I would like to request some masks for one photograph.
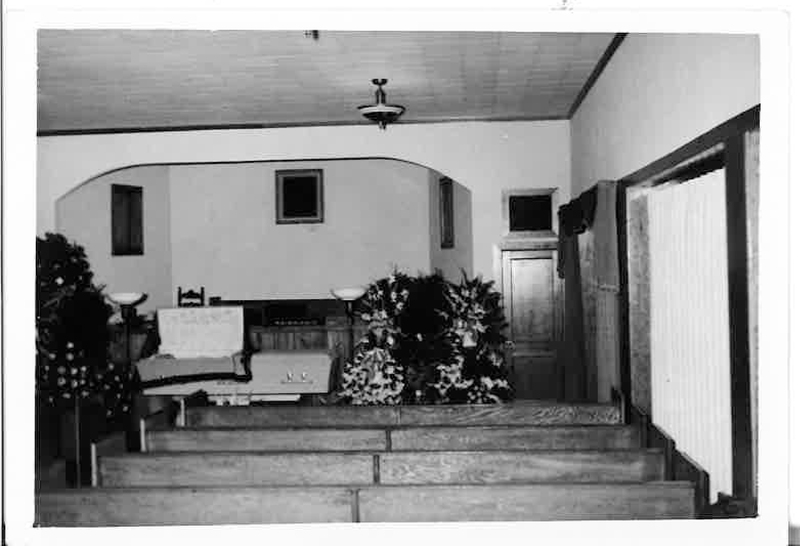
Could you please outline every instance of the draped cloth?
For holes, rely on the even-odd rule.
[[[564,326],[559,344],[558,357],[559,380],[561,387],[560,397],[567,401],[587,401],[586,350],[584,328],[584,309],[583,305],[580,254],[578,242],[578,235],[586,230],[592,223],[596,205],[596,189],[591,188],[569,203],[560,207],[558,212],[559,222],[558,260],[557,268],[559,276],[564,279]]]
[[[587,396],[586,381],[586,361],[583,324],[584,316],[581,293],[581,280],[580,261],[577,235],[566,237],[559,247],[560,272],[564,275],[564,327],[562,331],[562,338],[559,342],[557,355],[558,359],[559,380],[562,390],[559,397],[567,401],[585,401]]]
[[[616,215],[616,182],[602,181],[559,209],[559,235],[558,274],[564,279],[565,307],[563,337],[560,341],[559,363],[564,389],[563,398],[570,401],[591,400],[609,400],[611,387],[619,385],[619,282]]]
[[[565,274],[567,266],[566,258],[570,256],[569,251],[566,246],[570,244],[569,239],[582,233],[591,226],[594,219],[596,205],[597,191],[596,186],[582,193],[579,197],[560,207],[558,211],[559,227],[558,273],[561,278],[566,278]]]

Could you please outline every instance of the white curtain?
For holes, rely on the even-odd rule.
[[[718,170],[681,184],[662,186],[648,194],[651,309],[652,420],[674,439],[678,447],[704,468],[710,475],[710,502],[715,501],[718,492],[732,494],[732,459],[726,219],[724,170]]]

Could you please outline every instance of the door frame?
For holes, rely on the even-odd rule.
[[[756,516],[757,494],[757,470],[755,460],[757,444],[754,434],[754,409],[750,391],[751,371],[751,352],[758,349],[750,346],[749,327],[758,317],[751,317],[749,310],[749,282],[747,236],[746,174],[744,160],[745,133],[760,127],[760,104],[726,121],[682,146],[618,181],[617,220],[620,281],[620,365],[622,376],[622,395],[626,400],[631,401],[630,367],[631,363],[629,304],[629,290],[627,245],[627,190],[631,188],[655,186],[666,181],[704,155],[721,153],[726,177],[726,198],[728,245],[728,273],[730,340],[731,405],[733,472],[733,498],[741,503],[733,509],[739,511],[739,515]],[[630,404],[625,404],[625,422],[630,423],[632,418]]]
[[[557,274],[558,248],[558,238],[554,236],[543,236],[540,237],[507,239],[493,245],[493,274],[496,289],[500,294],[500,298],[506,321],[509,325],[505,330],[509,338],[505,351],[505,359],[509,367],[513,366],[511,356],[510,335],[510,321],[506,311],[504,296],[503,251],[553,251],[554,283],[554,331],[557,379],[559,383],[557,390],[559,399],[563,399],[563,371],[559,355],[559,341],[563,338],[564,324],[564,280]]]

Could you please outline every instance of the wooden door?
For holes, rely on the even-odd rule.
[[[556,265],[556,250],[552,248],[532,250],[507,250],[502,252],[502,292],[510,342],[508,354],[511,368],[511,378],[517,399],[557,399],[560,394],[560,379],[557,368],[556,345],[560,320],[560,293]]]

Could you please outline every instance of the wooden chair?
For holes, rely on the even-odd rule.
[[[180,286],[178,287],[177,302],[178,307],[200,307],[205,306],[205,292],[204,287],[201,287],[199,292],[191,289],[185,290],[184,292]]]

